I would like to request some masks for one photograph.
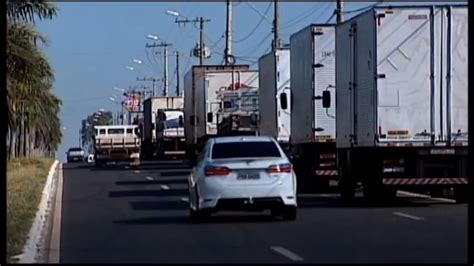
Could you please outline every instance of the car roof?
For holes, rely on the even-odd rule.
[[[213,138],[214,143],[216,144],[220,143],[239,142],[273,142],[273,138],[269,136],[234,136],[230,137],[219,137]]]

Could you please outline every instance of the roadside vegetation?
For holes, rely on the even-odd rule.
[[[7,0],[7,58],[6,65],[7,83],[6,90],[8,114],[6,143],[8,163],[7,168],[7,258],[8,262],[15,262],[10,257],[21,253],[41,199],[42,193],[50,167],[54,161],[53,157],[61,141],[62,135],[59,115],[61,102],[52,92],[54,77],[53,69],[43,50],[48,43],[47,39],[37,30],[36,25],[37,21],[53,19],[59,11],[54,4],[39,0],[34,1],[30,0],[17,1]]]
[[[42,0],[36,1],[26,0],[28,1],[7,1],[7,84],[6,89],[8,113],[7,155],[9,159],[16,158],[26,158],[51,155],[56,151],[61,141],[62,134],[59,113],[62,102],[51,92],[54,80],[53,68],[42,50],[48,43],[47,39],[36,28],[37,20],[52,19],[57,15],[58,10],[52,3],[47,3]]]
[[[54,159],[52,158],[38,158],[36,159],[14,159],[8,162],[7,169],[7,257],[10,262],[15,262],[10,257],[20,254],[26,242],[28,234],[35,216],[41,199],[42,193],[47,176]]]

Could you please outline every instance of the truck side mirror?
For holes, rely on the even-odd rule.
[[[280,105],[283,110],[286,110],[288,108],[288,104],[287,95],[286,93],[281,93],[280,96]]]
[[[179,126],[182,127],[183,125],[183,117],[181,116],[179,116],[178,123],[179,121]]]
[[[207,121],[211,123],[213,122],[213,114],[214,113],[210,112],[208,113],[207,114]]]
[[[322,103],[324,108],[330,108],[331,100],[331,96],[330,91],[326,90],[327,91],[323,91],[322,99]]]

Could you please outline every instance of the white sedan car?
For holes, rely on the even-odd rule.
[[[274,216],[282,216],[290,221],[296,219],[297,202],[296,197],[296,177],[291,164],[284,152],[274,138],[263,136],[240,136],[238,137],[221,137],[210,139],[198,157],[197,162],[188,179],[190,214],[191,218],[204,218],[220,210],[238,210],[261,211],[269,208]]]

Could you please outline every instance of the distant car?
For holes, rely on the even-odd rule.
[[[89,163],[93,163],[94,161],[94,154],[89,154],[87,157],[87,162]]]
[[[295,174],[288,158],[274,138],[263,136],[239,136],[237,137],[221,137],[210,139],[202,151],[198,156],[196,165],[188,178],[190,217],[194,219],[200,219],[208,217],[214,212],[222,210],[238,210],[261,211],[269,208],[274,216],[282,216],[290,221],[296,219],[297,208],[296,191],[297,187]]]
[[[70,148],[66,153],[67,157],[67,161],[68,163],[75,162],[83,162],[85,158],[84,157],[84,150],[83,152],[82,148]]]

